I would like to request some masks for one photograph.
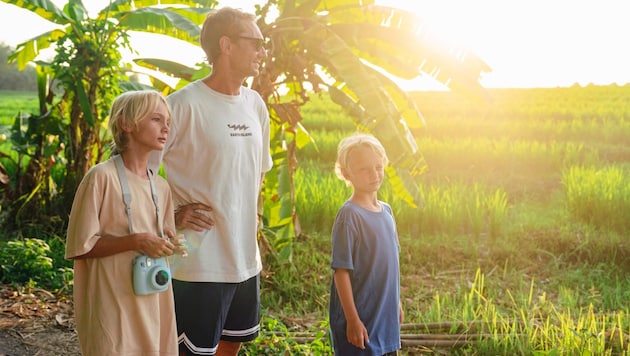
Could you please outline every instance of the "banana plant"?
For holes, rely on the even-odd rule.
[[[461,49],[451,50],[433,38],[420,20],[412,14],[398,9],[380,6],[369,0],[269,0],[261,6],[257,6],[258,25],[268,41],[268,56],[259,75],[251,83],[252,88],[258,91],[268,104],[272,121],[272,152],[275,167],[266,176],[264,197],[267,226],[274,231],[271,250],[276,252],[284,259],[291,259],[291,237],[301,233],[298,217],[295,212],[293,174],[298,167],[297,158],[300,148],[312,141],[307,129],[301,125],[302,118],[299,109],[313,93],[327,92],[332,100],[347,110],[359,130],[374,134],[384,144],[392,164],[386,170],[388,180],[396,194],[412,207],[419,207],[423,203],[418,191],[419,178],[428,168],[415,139],[426,127],[425,118],[410,96],[392,80],[392,75],[407,80],[426,74],[463,94],[483,98],[485,93],[478,81],[480,73],[490,70],[488,66],[474,54]],[[179,86],[200,77],[194,68],[185,68],[179,64],[145,58],[137,63],[183,79]]]
[[[327,92],[332,100],[346,109],[359,130],[372,133],[383,142],[392,163],[387,169],[388,179],[396,194],[413,206],[422,204],[417,190],[418,180],[427,167],[415,138],[422,134],[427,122],[406,91],[397,86],[390,76],[409,79],[427,74],[456,91],[482,97],[484,92],[478,82],[481,72],[490,70],[475,54],[460,50],[450,50],[432,38],[426,27],[414,15],[401,10],[380,6],[369,0],[268,0],[264,5],[257,6],[258,24],[269,43],[268,56],[260,75],[249,84],[267,101],[272,119],[272,151],[275,169],[267,175],[264,195],[267,226],[274,231],[273,249],[285,259],[290,259],[292,237],[300,233],[299,220],[295,212],[293,174],[297,166],[298,150],[312,140],[302,122],[299,109],[313,93]],[[99,150],[94,156],[94,147],[101,147],[102,127],[111,97],[124,87],[124,78],[111,74],[128,70],[115,55],[117,46],[128,47],[128,31],[147,31],[166,35],[197,44],[199,27],[209,9],[217,4],[213,1],[115,1],[99,12],[97,18],[89,19],[80,0],[72,0],[61,10],[46,0],[19,1],[1,0],[28,9],[53,22],[65,27],[53,30],[20,45],[12,58],[22,65],[34,59],[40,50],[54,43],[62,46],[75,36],[76,48],[82,48],[82,37],[96,38],[83,56],[65,54],[50,66],[69,90],[68,99],[79,124],[69,124],[71,149],[65,151],[69,160],[80,161],[80,156],[92,159],[70,165],[68,171],[82,173],[100,157]],[[201,64],[193,68],[159,59],[135,59],[137,64],[182,78],[177,88],[208,73],[210,69]],[[70,60],[78,57],[95,59],[98,63],[79,63],[84,73],[78,77],[67,74],[63,71],[76,66]],[[151,83],[166,94],[175,90],[154,77]],[[157,4],[182,4],[188,7],[155,8]],[[90,137],[85,147],[77,146]]]
[[[302,118],[298,110],[313,92],[326,91],[334,102],[345,108],[359,130],[374,134],[384,145],[391,162],[386,171],[390,183],[395,193],[413,208],[423,204],[418,189],[419,179],[427,167],[416,140],[426,126],[425,118],[408,93],[395,84],[391,77],[410,79],[423,75],[429,75],[458,92],[484,98],[484,92],[478,81],[481,72],[490,70],[488,66],[472,53],[460,50],[451,52],[430,36],[426,27],[413,14],[393,8],[380,6],[369,0],[295,0],[277,1],[271,0],[264,6],[258,7],[259,27],[270,42],[269,55],[261,74],[253,83],[253,87],[268,101],[275,124],[275,132],[286,144],[286,154],[276,169],[278,186],[276,199],[284,201],[275,221],[280,230],[292,228],[299,234],[299,222],[294,211],[288,208],[296,190],[292,182],[297,150],[308,142],[307,130],[301,125]],[[289,246],[286,231],[277,242],[282,246]],[[280,14],[269,22],[265,21],[278,9]],[[289,94],[279,94],[289,88]]]
[[[216,0],[121,0],[111,1],[92,18],[81,0],[70,0],[60,9],[52,0],[1,0],[32,12],[55,25],[53,29],[19,44],[9,59],[16,62],[20,69],[35,61],[50,78],[49,85],[54,84],[53,93],[60,98],[55,103],[55,110],[50,112],[63,122],[66,140],[59,145],[63,148],[66,168],[62,187],[57,187],[63,202],[61,209],[54,209],[63,215],[69,211],[76,186],[90,167],[105,157],[108,139],[105,128],[110,104],[121,91],[139,85],[129,81],[129,74],[133,72],[131,62],[123,58],[121,50],[133,51],[129,43],[129,31],[137,31],[172,37],[186,42],[197,43],[199,27],[207,12],[218,4]],[[37,60],[41,51],[50,47],[54,48],[55,54],[51,61]],[[44,134],[56,136],[53,131]]]

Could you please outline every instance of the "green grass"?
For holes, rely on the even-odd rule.
[[[402,295],[408,324],[475,322],[468,334],[491,335],[478,342],[447,350],[449,354],[588,354],[609,355],[626,354],[630,340],[630,324],[627,301],[630,296],[630,242],[625,238],[630,230],[626,222],[630,212],[630,203],[627,198],[630,157],[630,86],[491,91],[496,100],[491,105],[469,102],[450,93],[414,93],[429,126],[417,138],[430,170],[417,182],[425,200],[423,209],[412,209],[395,197],[386,182],[378,195],[394,207],[400,234]],[[299,151],[300,166],[296,174],[297,211],[305,234],[295,241],[292,267],[283,266],[270,259],[265,264],[270,280],[263,288],[263,304],[268,306],[267,312],[288,327],[320,330],[326,319],[330,269],[330,231],[336,211],[351,192],[332,173],[337,142],[354,129],[339,123],[348,122],[341,109],[320,98],[305,107],[303,123],[318,144]],[[407,345],[404,354],[419,354],[423,350]]]
[[[7,91],[0,91],[0,125],[11,125],[15,117],[20,113],[27,113],[36,112],[38,108],[38,102],[37,93],[33,92]]]
[[[21,114],[25,118],[29,113],[36,112],[38,108],[38,104],[37,93],[33,92],[11,91],[0,91],[0,163],[11,177],[17,169],[11,160],[17,160],[17,154],[9,140],[12,134],[11,129],[16,117]],[[2,207],[0,204],[0,212],[2,212]]]
[[[630,204],[630,170],[615,166],[609,166],[602,169],[597,169],[590,167],[573,166],[563,174],[563,183],[566,187],[567,199],[567,208],[573,217],[588,224],[596,224],[619,232],[630,231],[630,219],[628,215],[628,208]]]

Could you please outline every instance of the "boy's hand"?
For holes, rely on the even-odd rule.
[[[174,246],[174,254],[178,254],[182,257],[187,257],[188,253],[187,249],[185,245],[186,240],[184,235],[182,234],[175,235],[172,231],[168,231],[167,234],[171,242]]]
[[[166,239],[163,239],[158,236],[154,235],[150,233],[138,233],[134,234],[139,246],[138,250],[142,253],[152,258],[159,258],[172,255],[175,247],[171,242]]]
[[[369,339],[368,335],[367,330],[361,320],[358,318],[352,321],[347,321],[346,335],[349,343],[360,349],[365,349],[365,343],[369,343]]]

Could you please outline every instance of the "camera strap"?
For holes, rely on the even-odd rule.
[[[133,230],[131,214],[131,196],[124,165],[121,155],[115,155],[113,157],[117,170],[123,194],[123,201],[125,205],[128,218],[129,232],[133,235]],[[162,222],[160,218],[160,211],[157,192],[151,170],[147,169],[147,174],[149,179],[151,191],[152,199],[155,207],[158,230],[158,236],[163,237],[163,233]]]

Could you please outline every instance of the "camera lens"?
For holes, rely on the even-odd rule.
[[[162,286],[168,283],[169,279],[169,275],[167,271],[163,270],[161,270],[156,273],[155,278],[157,285]]]

